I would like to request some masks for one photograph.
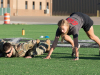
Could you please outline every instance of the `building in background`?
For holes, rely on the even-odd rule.
[[[52,10],[52,15],[58,15],[56,16],[60,15],[64,15],[62,16],[67,15],[68,15],[74,12],[81,12],[86,14],[90,16],[96,16],[97,14],[97,10],[99,10],[100,12],[100,0],[53,0],[52,3],[53,3],[52,6],[53,7]]]
[[[100,0],[0,0],[0,15],[5,15],[3,14],[7,12],[10,13],[11,16],[50,16],[54,15],[55,16],[60,16],[58,15],[63,16],[68,15],[74,12],[81,12],[86,14],[90,16],[95,16],[97,15],[97,11],[100,11]]]
[[[52,0],[0,0],[0,15],[4,15],[4,13],[7,13],[5,12],[10,13],[11,16],[52,16]]]

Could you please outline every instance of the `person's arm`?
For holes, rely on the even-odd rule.
[[[50,57],[57,44],[59,39],[59,35],[58,37],[56,36],[53,43],[47,56],[45,56],[47,57],[43,59],[50,59],[52,57]]]
[[[74,40],[74,45],[75,55],[75,59],[73,60],[79,60],[79,56],[78,47],[78,35],[77,34],[73,36]]]

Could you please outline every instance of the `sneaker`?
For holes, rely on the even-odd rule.
[[[71,53],[72,57],[75,55],[74,48],[73,46],[72,51],[72,55]],[[80,47],[80,43],[78,46],[78,51]]]

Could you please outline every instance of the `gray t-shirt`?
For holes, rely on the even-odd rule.
[[[84,21],[81,17],[76,14],[75,14],[71,16],[66,19],[69,23],[70,27],[69,26],[69,31],[67,35],[74,35],[72,36],[77,35],[79,34],[79,30],[80,30],[84,23]],[[56,36],[60,36],[62,33],[59,28],[58,28],[56,32]]]

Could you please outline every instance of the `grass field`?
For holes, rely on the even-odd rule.
[[[81,48],[79,49],[80,55],[80,60],[78,61],[72,61],[73,57],[71,57],[71,48],[63,47],[56,47],[56,48],[51,56],[52,59],[48,60],[43,59],[45,56],[46,58],[47,53],[43,54],[45,55],[38,56],[34,58],[30,59],[20,58],[0,58],[0,75],[100,75],[100,66],[99,68],[100,62],[99,49],[97,48]],[[1,39],[6,38],[13,38],[20,37],[31,38],[35,39],[46,40],[45,38],[38,38],[42,35],[44,36],[48,35],[50,38],[50,40],[53,40],[54,38],[57,27],[57,25],[0,25],[0,37]],[[79,33],[79,40],[87,40],[89,39],[86,35],[84,31],[81,29]],[[100,37],[100,26],[95,25],[94,27],[94,31],[97,36]],[[22,36],[22,31],[23,27],[25,30],[25,36]]]

